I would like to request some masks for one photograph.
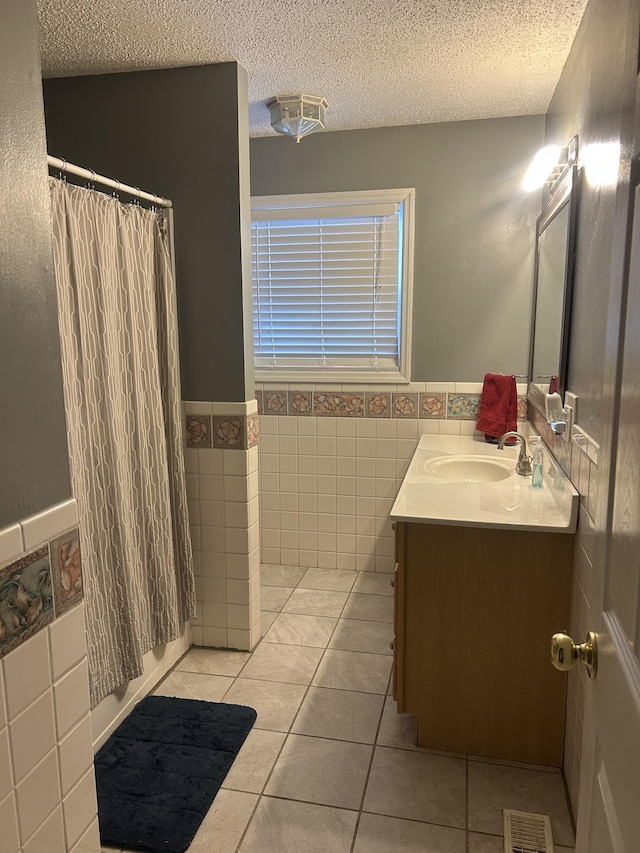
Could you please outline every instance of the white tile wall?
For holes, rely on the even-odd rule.
[[[39,696],[49,688],[52,682],[49,658],[49,631],[41,631],[17,648],[4,659],[3,665],[6,701],[9,721],[13,719]]]
[[[6,655],[0,662],[0,850],[4,853],[90,853],[99,853],[100,845],[97,830],[92,740],[89,719],[89,701],[84,624],[84,606],[82,602]],[[71,500],[25,520],[19,524],[21,552],[9,554],[8,560],[19,558],[25,551],[56,537],[77,523],[75,503]],[[9,536],[0,530],[0,564],[9,551],[2,551],[3,543],[15,540],[15,524]]]
[[[66,853],[67,849],[65,840],[64,823],[62,808],[58,806],[39,828],[23,846],[23,853]]]
[[[97,820],[95,820],[82,836],[70,853],[93,853],[100,848],[99,826]]]
[[[63,809],[67,849],[71,850],[88,828],[88,823],[92,823],[97,810],[96,790],[93,766],[91,766],[81,779],[63,799]],[[91,820],[86,820],[89,815]]]
[[[54,683],[54,696],[56,716],[57,732],[59,740],[90,710],[87,662],[85,658],[75,667]]]
[[[92,739],[91,721],[90,716],[86,716],[74,727],[68,733],[58,744],[59,753],[62,794],[66,795],[81,778],[87,770],[86,756],[93,750]]]
[[[14,719],[9,728],[15,782],[19,783],[56,745],[56,735],[52,692],[49,688],[45,693]]]
[[[388,516],[404,473],[424,427],[432,425],[430,421],[399,422],[390,420],[263,416],[261,420],[260,475],[262,562],[356,570],[393,571],[393,534]]]
[[[0,849],[28,853],[67,853],[94,821],[97,813],[93,780],[93,754],[89,715],[88,679],[84,649],[84,621],[74,613],[84,608],[83,603],[62,618],[67,621],[64,631],[55,631],[55,622],[10,653],[2,662],[0,707],[6,703],[11,710],[0,731],[0,767],[8,769],[0,775]],[[53,660],[64,660],[66,649],[57,648],[61,642],[81,650],[81,661],[56,679],[53,669]],[[83,797],[72,798],[72,807],[65,806],[66,799],[84,776]],[[87,853],[98,853],[100,846],[86,847]],[[59,737],[59,731],[66,732],[66,738]],[[93,800],[88,790],[93,784]],[[54,695],[60,698],[54,706]],[[49,673],[43,680],[42,672]]]
[[[23,533],[24,547],[27,551],[54,538],[63,532],[78,525],[77,505],[74,498],[69,500],[53,506],[22,521],[21,525]]]
[[[19,853],[20,847],[20,841],[14,792],[12,792],[0,802],[0,837],[3,843],[3,853]]]
[[[0,530],[0,565],[9,562],[20,556],[24,549],[22,531],[20,524],[14,524]]]
[[[27,841],[48,817],[61,801],[58,760],[56,751],[54,748],[16,787],[19,825],[22,841]]]
[[[250,649],[260,640],[259,546],[258,447],[249,450],[223,449],[185,449],[185,460],[198,610],[197,616],[192,622],[192,638],[195,645]],[[257,412],[257,402],[253,400],[246,403],[205,403],[184,402],[185,413],[247,415]]]
[[[465,420],[317,417],[261,415],[260,423],[259,465],[260,477],[260,534],[262,561],[268,563],[383,572],[394,571],[393,533],[388,515],[421,434],[475,434],[475,421]],[[482,383],[414,383],[410,386],[380,386],[385,391],[482,393]],[[374,386],[351,386],[342,390],[375,390]],[[526,393],[526,385],[518,385],[518,394]]]

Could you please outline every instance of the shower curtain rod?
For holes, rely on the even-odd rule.
[[[140,190],[139,188],[130,186],[113,179],[96,174],[93,170],[83,168],[69,163],[65,160],[48,155],[47,160],[49,166],[99,184],[113,188],[117,191],[121,191],[133,196],[138,199],[144,200],[165,208],[172,208],[172,201]]]

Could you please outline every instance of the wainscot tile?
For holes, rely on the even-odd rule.
[[[20,524],[14,524],[0,530],[0,564],[6,562],[19,556],[24,550],[22,535],[22,529]]]
[[[54,617],[50,559],[48,545],[30,553],[0,570],[0,657],[4,656],[52,621]]]
[[[257,403],[257,412],[259,415],[264,414],[263,397],[263,390],[256,390],[255,395]]]
[[[211,415],[190,414],[186,416],[186,424],[187,448],[211,448],[212,444],[211,431]]]

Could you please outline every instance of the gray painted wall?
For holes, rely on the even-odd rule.
[[[638,0],[591,0],[550,106],[547,119],[547,142],[564,145],[577,133],[581,152],[591,143],[621,142],[623,153],[629,146],[634,103],[635,47],[635,35],[632,11]],[[604,439],[603,401],[613,390],[607,386],[604,357],[607,332],[617,336],[615,290],[621,283],[612,281],[613,267],[623,248],[620,244],[626,232],[615,225],[617,205],[628,203],[628,188],[622,176],[619,186],[595,187],[584,179],[578,221],[578,234],[567,389],[579,395],[579,419],[582,426],[599,442]]]
[[[249,215],[241,207],[248,202],[248,170],[246,140],[239,144],[240,127],[247,109],[246,73],[236,62],[192,67],[45,80],[44,89],[49,153],[172,199],[175,210],[175,235],[183,399],[195,400],[240,401],[254,397],[252,357],[246,358],[243,330],[243,270],[241,222]]]
[[[525,170],[544,138],[544,116],[512,118],[337,132],[320,132],[297,145],[285,137],[251,139],[251,188],[254,195],[357,190],[402,187],[416,187],[416,214],[412,377],[414,381],[481,381],[485,372],[527,374],[534,260],[535,222],[540,210],[540,194],[527,194],[519,187]]]
[[[38,46],[38,26],[35,0],[3,3],[0,32],[0,113],[3,122],[0,137],[0,209],[3,217],[0,232],[0,528],[69,497],[70,490],[62,388],[47,171]]]
[[[615,446],[617,379],[619,368],[619,339],[624,300],[626,243],[630,224],[630,183],[640,10],[640,0],[591,0],[588,6],[551,103],[547,118],[547,141],[563,145],[578,133],[582,160],[587,146],[592,143],[621,143],[621,161],[616,185],[594,187],[584,175],[579,209],[575,275],[567,389],[578,395],[578,421],[600,444],[596,483],[588,488],[597,495],[592,522],[582,506],[579,519],[574,580],[574,602],[578,603],[572,616],[572,635],[582,636],[588,630],[598,630],[600,611],[609,542],[607,532],[613,451]],[[578,815],[583,750],[588,759],[592,745],[582,741],[586,697],[593,690],[578,673],[570,673],[567,712],[568,735],[565,747],[565,772],[574,813]]]

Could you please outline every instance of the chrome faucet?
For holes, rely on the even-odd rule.
[[[521,476],[532,476],[531,458],[527,453],[527,448],[526,439],[519,433],[515,431],[510,431],[503,434],[499,439],[497,447],[500,451],[504,449],[504,443],[507,438],[512,437],[517,438],[520,443],[520,450],[516,465],[516,472]]]

